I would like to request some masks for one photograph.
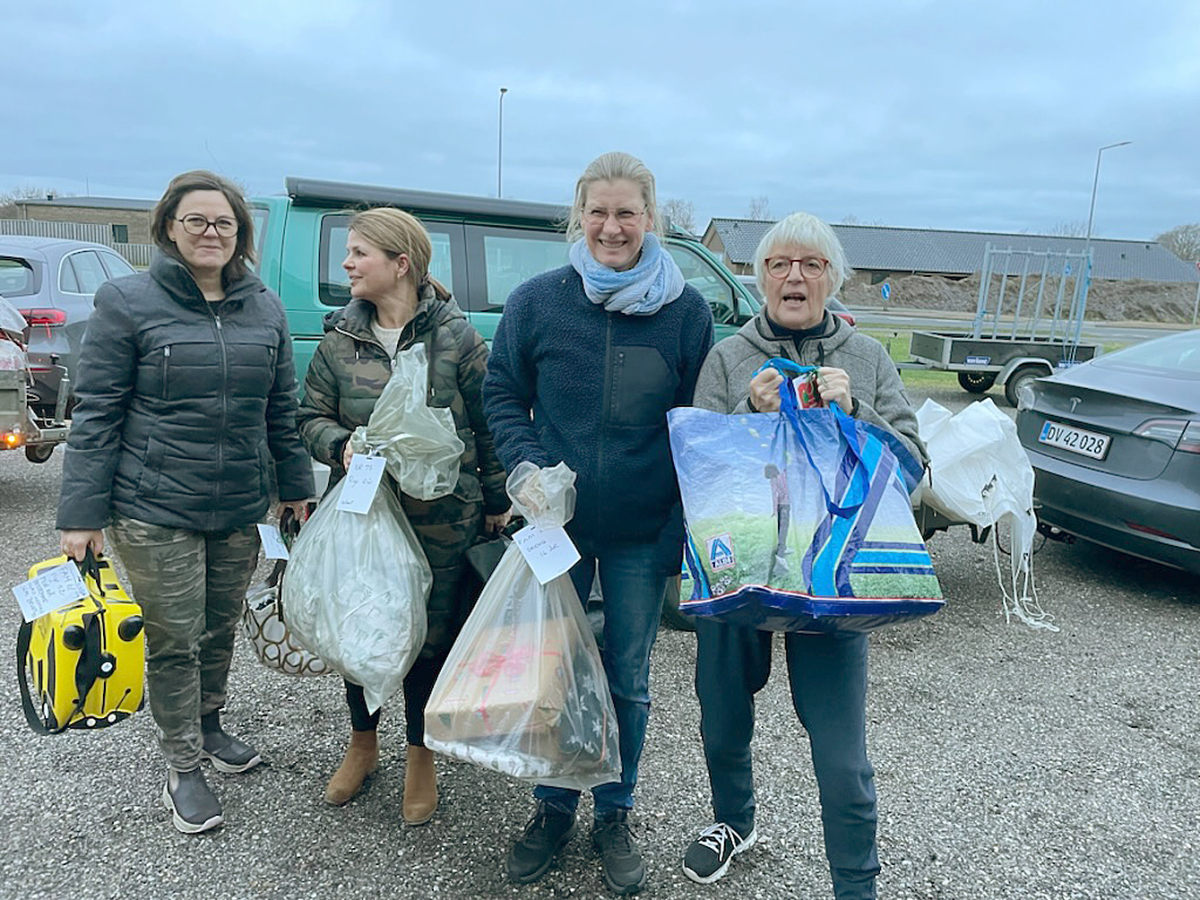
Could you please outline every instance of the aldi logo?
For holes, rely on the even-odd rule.
[[[736,564],[732,546],[732,540],[729,532],[709,538],[707,542],[707,546],[711,570],[716,571],[732,567]]]

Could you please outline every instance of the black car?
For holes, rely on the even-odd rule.
[[[1035,472],[1034,498],[1040,529],[1074,535],[1117,550],[1200,574],[1200,329],[1170,335],[1125,348],[1023,386],[1017,414],[1018,434]]]

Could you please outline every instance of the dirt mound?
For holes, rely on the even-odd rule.
[[[1196,296],[1195,285],[1139,281],[1096,280],[1089,286],[1086,319],[1103,321],[1139,321],[1190,324]],[[882,300],[879,284],[871,284],[868,275],[855,275],[839,292],[848,307],[905,308],[973,314],[977,308],[980,285],[979,274],[962,279],[921,275],[897,276],[887,279],[892,291],[887,301]],[[1043,315],[1051,316],[1057,302],[1058,283],[1056,279],[1047,279],[1043,294]],[[1019,278],[1010,278],[1006,287],[1004,312],[1012,312],[1019,285]],[[1027,284],[1025,304],[1036,304],[1037,293],[1032,280]],[[1074,283],[1069,279],[1061,302],[1065,317]],[[1022,315],[1028,315],[1033,307],[1023,304]],[[999,285],[994,281],[992,288],[993,303]]]

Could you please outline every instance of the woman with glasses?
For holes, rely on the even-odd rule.
[[[807,213],[794,213],[772,227],[762,239],[755,254],[755,273],[766,302],[755,318],[713,349],[704,364],[695,392],[694,405],[723,413],[778,412],[782,377],[773,367],[757,372],[770,357],[785,357],[803,365],[819,366],[816,387],[823,404],[836,403],[852,416],[893,431],[915,456],[926,460],[914,413],[897,370],[883,346],[826,310],[826,300],[838,290],[850,273],[840,241],[828,225]],[[837,900],[864,900],[875,897],[875,879],[879,869],[876,845],[876,802],[872,768],[866,754],[867,635],[828,635],[787,633],[784,642],[794,708],[809,737],[822,810],[826,851]],[[725,874],[733,856],[751,847],[757,838],[750,744],[754,726],[754,696],[766,683],[770,668],[772,633],[698,618],[696,688],[701,708],[701,731],[709,774],[715,821],[687,849],[682,869],[689,878],[700,883],[713,883]]]
[[[593,835],[608,887],[621,895],[635,892],[645,884],[646,869],[628,823],[649,710],[649,663],[668,578],[681,570],[683,537],[682,510],[668,443],[666,413],[672,407],[690,404],[697,375],[714,338],[711,311],[662,245],[653,174],[637,159],[625,153],[607,153],[592,162],[577,182],[569,216],[570,264],[525,281],[508,299],[495,336],[484,393],[487,416],[502,461],[510,472],[523,460],[545,468],[564,461],[576,474],[577,502],[568,531],[583,557],[570,572],[579,598],[587,598],[597,568],[604,599],[603,661],[620,731],[621,781],[595,787]],[[508,876],[518,884],[539,881],[574,832],[579,792],[539,785],[534,792],[538,808],[507,857]]]
[[[272,481],[277,484],[281,515],[286,508],[301,517],[313,488],[311,466],[296,429],[296,382],[290,337],[281,301],[247,268],[254,260],[252,223],[247,205],[232,182],[206,171],[191,171],[173,179],[152,213],[152,234],[159,251],[148,271],[107,282],[98,289],[82,347],[75,390],[77,400],[65,457],[57,522],[63,553],[77,561],[105,549],[105,532],[120,558],[145,621],[149,701],[169,769],[162,797],[178,831],[200,833],[223,823],[222,808],[199,767],[204,759],[222,773],[243,773],[262,761],[254,747],[223,730],[221,723],[236,628],[260,549],[256,525],[268,514]]]

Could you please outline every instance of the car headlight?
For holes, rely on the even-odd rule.
[[[1034,404],[1035,394],[1032,382],[1027,382],[1019,386],[1017,391],[1018,405],[1017,407],[1018,411],[1026,410],[1032,408]]]

